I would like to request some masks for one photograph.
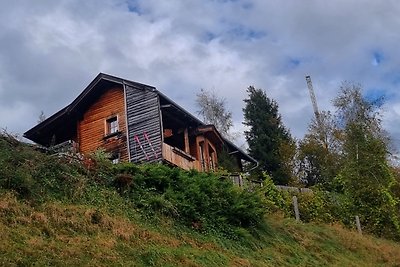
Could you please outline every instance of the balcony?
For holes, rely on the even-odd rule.
[[[78,151],[78,143],[72,140],[68,140],[66,141],[61,143],[50,147],[49,149],[54,153],[77,153]]]
[[[200,162],[194,157],[190,155],[184,151],[178,148],[169,145],[165,143],[163,143],[162,152],[164,161],[165,160],[175,166],[177,166],[185,170],[192,170],[190,169],[200,170]]]

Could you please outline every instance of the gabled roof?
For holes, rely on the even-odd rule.
[[[211,125],[205,125],[199,126],[196,130],[196,134],[198,134],[199,133],[213,136],[214,139],[221,143],[225,142],[224,141],[224,139],[222,136],[218,131],[214,125],[210,124]]]
[[[56,133],[58,139],[57,143],[62,142],[73,138],[67,134],[71,133],[70,129],[76,129],[76,119],[82,116],[88,106],[110,86],[120,85],[121,87],[125,85],[143,90],[150,90],[157,93],[160,99],[161,107],[170,107],[174,109],[177,114],[181,114],[183,116],[192,124],[204,127],[208,126],[184,109],[158,90],[153,86],[148,85],[124,79],[104,73],[99,73],[95,78],[83,91],[79,96],[68,105],[53,115],[24,133],[24,137],[25,137],[39,144],[46,146],[51,145],[53,134]],[[256,163],[256,160],[248,155],[231,142],[220,135],[223,140],[224,140],[231,150],[236,151],[240,154],[242,159]]]

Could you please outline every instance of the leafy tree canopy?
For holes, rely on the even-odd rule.
[[[226,100],[217,96],[214,92],[202,89],[197,95],[196,104],[199,109],[197,112],[202,118],[205,123],[214,125],[220,133],[227,137],[231,137],[230,130],[233,125],[232,117],[232,113],[226,109]]]

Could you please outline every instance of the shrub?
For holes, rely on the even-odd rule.
[[[286,192],[280,191],[274,184],[273,180],[268,174],[264,173],[263,176],[264,179],[262,187],[258,187],[256,191],[260,196],[264,202],[266,210],[270,213],[279,211],[283,211],[286,214],[290,214],[290,202],[288,206],[287,199],[290,197],[285,196]]]
[[[229,179],[221,178],[218,174],[202,173],[195,171],[185,171],[159,164],[151,164],[135,165],[131,163],[112,165],[103,151],[97,151],[81,160],[71,157],[39,152],[36,147],[22,143],[10,135],[0,135],[0,189],[14,190],[18,197],[28,200],[32,203],[41,203],[50,199],[66,201],[70,203],[82,203],[98,207],[103,207],[111,212],[120,210],[122,205],[126,205],[141,211],[144,215],[156,215],[167,216],[196,229],[200,231],[217,231],[229,235],[233,235],[235,227],[253,228],[261,224],[266,211],[264,202],[258,193],[244,190],[234,185]],[[97,217],[93,220],[98,221]]]
[[[298,199],[299,207],[299,211],[301,215],[301,220],[305,222],[312,222],[310,221],[319,222],[332,222],[332,218],[333,219],[327,204],[327,198],[326,194],[319,190],[315,190],[312,192],[308,192],[302,193],[297,195]]]
[[[218,177],[217,175],[209,173],[200,173],[196,171],[185,171],[159,164],[137,166],[125,163],[114,168],[116,174],[129,174],[133,176],[132,183],[129,190],[129,196],[138,208],[148,213],[160,213],[164,215],[170,216],[196,229],[205,231],[212,230],[224,231],[231,226],[244,227],[248,227],[255,226],[261,223],[265,209],[264,203],[257,194],[234,186],[230,180]]]
[[[36,151],[35,147],[20,142],[13,136],[4,133],[0,135],[0,188],[9,189],[14,190],[20,198],[25,198],[35,202],[42,202],[49,198],[57,198],[64,197],[68,198],[79,197],[76,195],[82,192],[82,188],[86,182],[86,179],[83,175],[84,169],[80,164],[56,155],[50,155]]]

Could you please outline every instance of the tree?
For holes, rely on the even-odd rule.
[[[371,101],[362,96],[362,86],[348,83],[343,83],[339,94],[334,100],[334,105],[337,109],[338,119],[344,134],[342,154],[343,152],[344,164],[338,176],[338,180],[343,184],[343,190],[352,200],[353,212],[360,215],[366,229],[376,234],[400,238],[400,230],[399,217],[397,207],[398,200],[393,193],[391,189],[396,182],[392,171],[389,165],[388,160],[388,139],[385,135],[381,125],[381,109],[382,99]]]
[[[340,88],[340,94],[332,101],[337,110],[337,118],[339,127],[343,128],[353,125],[359,125],[366,131],[370,132],[377,136],[383,137],[384,132],[381,126],[382,116],[380,110],[384,101],[383,96],[374,100],[367,100],[362,94],[362,89],[361,85],[347,82],[343,82]]]
[[[243,124],[249,127],[249,130],[245,131],[245,136],[249,146],[249,154],[259,161],[260,170],[265,171],[270,175],[276,184],[287,184],[292,177],[288,162],[287,162],[294,154],[294,143],[289,132],[284,126],[281,120],[281,116],[278,112],[278,104],[267,96],[266,92],[261,89],[257,89],[252,86],[247,87],[248,98],[244,100],[246,106],[243,108],[244,116],[244,120]]]
[[[203,89],[197,94],[196,103],[199,109],[197,113],[202,116],[202,118],[205,123],[214,125],[219,132],[224,136],[231,137],[230,130],[233,125],[232,117],[232,113],[226,109],[226,100],[217,96],[214,92],[209,91]]]
[[[312,186],[318,184],[322,185],[326,190],[331,190],[333,185],[333,181],[340,169],[341,164],[342,132],[338,127],[334,116],[329,112],[322,111],[319,115],[319,123],[314,119],[310,124],[308,132],[303,139],[299,143],[298,155],[297,156],[299,166],[298,175],[301,181],[308,186]]]
[[[46,114],[45,116],[44,111],[41,111],[40,115],[39,115],[37,123],[40,123],[44,121],[45,119],[46,121]]]

